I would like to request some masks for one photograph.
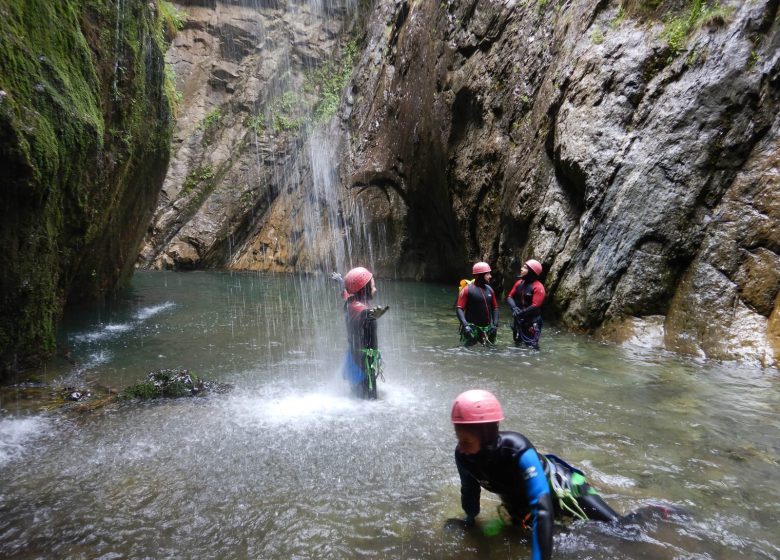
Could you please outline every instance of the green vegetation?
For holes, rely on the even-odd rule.
[[[307,121],[306,116],[308,109],[304,101],[295,92],[288,90],[275,100],[272,105],[272,125],[274,132],[278,133],[284,131],[299,130]]]
[[[317,94],[319,98],[314,109],[314,120],[318,123],[327,122],[337,111],[342,92],[350,77],[357,57],[358,49],[356,41],[349,41],[342,50],[338,61],[328,63],[307,74],[304,85],[305,92]]]
[[[100,0],[5,0],[0,6],[0,135],[3,139],[0,168],[4,170],[3,203],[0,209],[0,240],[6,248],[0,256],[0,266],[4,271],[0,284],[0,371],[5,372],[36,363],[55,349],[54,329],[65,301],[78,298],[93,299],[111,290],[131,270],[124,260],[132,254],[143,229],[141,217],[153,206],[167,161],[172,128],[171,105],[164,87],[164,46],[155,4],[140,0],[127,0],[121,9]]]
[[[186,370],[163,369],[148,374],[146,380],[137,384],[128,387],[119,394],[119,400],[135,399],[176,398],[196,395],[203,389],[203,381],[196,376],[191,374]]]
[[[214,168],[210,165],[203,166],[200,166],[190,171],[182,186],[180,193],[180,196],[186,196],[203,185],[211,185],[215,176]]]
[[[162,398],[170,398],[191,397],[204,394],[209,391],[220,393],[226,392],[232,389],[231,385],[204,380],[184,369],[163,369],[148,373],[144,381],[131,386],[122,391],[117,398],[121,400],[140,399],[144,400]]]
[[[199,124],[197,128],[203,132],[202,141],[202,145],[207,146],[211,144],[219,127],[219,123],[222,117],[221,109],[217,107],[205,115],[205,116]]]
[[[259,136],[265,132],[265,123],[263,117],[260,115],[255,115],[248,118],[245,123],[245,126]]]
[[[165,33],[168,40],[171,41],[175,36],[177,32],[183,29],[187,14],[184,12],[179,10],[170,2],[166,0],[160,0],[159,6],[161,22],[161,26]]]
[[[670,58],[676,57],[684,48],[688,38],[693,32],[704,27],[724,23],[729,13],[726,8],[720,7],[717,3],[710,5],[704,0],[691,0],[686,9],[679,15],[667,17],[662,37],[666,42],[670,50]]]
[[[603,43],[605,39],[604,33],[600,28],[596,28],[591,34],[591,39],[592,43],[598,45]]]
[[[182,101],[182,93],[176,87],[176,75],[172,66],[166,64],[165,69],[165,74],[164,89],[166,96],[171,102],[171,107],[174,118],[178,118],[178,111]]]
[[[211,131],[219,122],[222,116],[221,110],[218,106],[207,114],[205,116],[199,124],[198,129],[207,132]]]

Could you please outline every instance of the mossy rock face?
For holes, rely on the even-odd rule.
[[[120,399],[138,399],[173,398],[199,396],[211,391],[220,393],[229,391],[232,386],[211,381],[206,381],[192,374],[188,370],[168,369],[162,369],[148,374],[145,381],[129,387],[120,393]]]
[[[130,274],[138,245],[155,203],[167,166],[172,125],[171,106],[165,90],[163,33],[157,3],[144,0],[107,1],[89,0],[5,0],[0,3],[0,167],[4,170],[0,207],[0,376],[40,361],[54,351],[56,325],[66,302],[99,298],[115,289]]]

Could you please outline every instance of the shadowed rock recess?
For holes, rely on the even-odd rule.
[[[780,355],[780,322],[776,298],[780,285],[780,191],[778,178],[779,72],[778,2],[774,0],[703,2],[699,0],[615,1],[503,0],[423,1],[381,0],[374,2],[329,2],[325,17],[313,17],[309,2],[201,2],[185,7],[188,21],[167,56],[176,69],[185,104],[176,134],[175,155],[140,263],[168,268],[219,267],[273,271],[312,271],[362,261],[393,277],[452,281],[467,275],[470,262],[483,259],[495,264],[498,285],[509,288],[522,260],[533,257],[544,263],[549,315],[570,328],[700,356],[777,366]],[[317,189],[311,146],[315,127],[327,129],[338,189],[325,194]],[[313,119],[328,82],[326,69],[333,65],[350,70],[335,119]],[[306,223],[330,219],[332,235],[306,236]]]
[[[167,168],[173,118],[165,86],[163,25],[158,2],[143,0],[124,0],[120,3],[91,0],[2,0],[0,8],[0,226],[0,375],[42,362],[55,348],[55,326],[66,303],[102,297],[128,277]]]

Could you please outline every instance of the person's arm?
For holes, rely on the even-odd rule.
[[[468,321],[466,319],[464,310],[467,301],[468,289],[468,284],[460,291],[458,297],[456,305],[456,315],[461,325],[465,331],[470,331],[466,334],[470,336],[471,329],[468,325]]]
[[[545,290],[543,286],[540,282],[536,282],[533,287],[533,291],[531,305],[527,307],[519,309],[515,316],[518,317],[531,317],[538,314],[545,299]]]
[[[461,504],[466,516],[465,521],[467,525],[473,525],[476,517],[480,511],[480,498],[481,488],[476,480],[461,464],[456,454],[455,459],[461,483]]]
[[[494,290],[491,290],[492,300],[492,315],[491,328],[493,332],[497,331],[499,323],[499,308],[497,299]]]
[[[518,307],[517,303],[514,298],[517,288],[521,281],[519,279],[513,286],[509,293],[507,297],[507,302],[511,310],[513,315]]]
[[[333,281],[337,282],[339,294],[344,300],[348,299],[348,295],[349,295],[346,291],[344,282],[343,278],[341,274],[337,272],[332,272],[330,277]]]
[[[531,509],[532,549],[531,560],[549,560],[552,552],[554,513],[552,501],[547,480],[536,450],[531,448],[523,453],[518,460],[525,479],[526,485],[527,498]]]

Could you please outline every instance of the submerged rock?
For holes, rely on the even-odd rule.
[[[211,392],[223,393],[232,389],[232,385],[204,380],[196,376],[185,369],[161,369],[147,374],[146,380],[123,390],[118,397],[122,399],[144,399],[167,398],[189,397],[202,395]]]

